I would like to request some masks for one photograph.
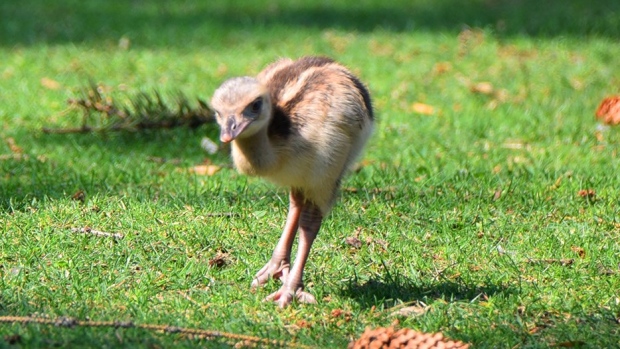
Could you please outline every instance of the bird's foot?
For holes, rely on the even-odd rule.
[[[302,287],[297,288],[295,292],[293,289],[285,285],[283,285],[278,291],[273,293],[265,298],[265,301],[273,301],[278,303],[279,307],[283,308],[291,304],[294,299],[301,303],[312,304],[316,304],[317,302],[314,296],[307,292],[303,291]]]
[[[252,288],[255,288],[266,283],[271,278],[278,279],[285,283],[289,273],[290,267],[290,263],[286,260],[274,260],[272,259],[256,274],[253,281],[251,285]]]

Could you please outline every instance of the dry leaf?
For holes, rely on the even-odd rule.
[[[374,243],[382,247],[383,250],[387,251],[388,245],[387,241],[380,239],[372,239],[372,243]]]
[[[61,88],[61,84],[58,82],[52,79],[45,77],[40,80],[41,85],[46,88],[52,90],[57,90]]]
[[[435,114],[436,110],[436,108],[430,105],[418,102],[414,102],[411,106],[412,111],[419,114],[426,115],[431,115]]]
[[[420,316],[424,314],[428,311],[429,307],[425,307],[418,305],[414,305],[412,306],[404,307],[397,310],[391,313],[390,316],[416,317]]]
[[[495,91],[495,90],[493,86],[490,82],[481,82],[471,85],[470,87],[470,91],[474,93],[477,93],[487,95],[492,95]]]
[[[219,251],[216,255],[216,256],[211,259],[210,259],[208,263],[210,267],[214,267],[221,268],[225,266],[228,263],[229,259],[229,255],[230,254]]]
[[[343,310],[338,308],[339,309],[336,309],[332,310],[331,315],[331,317],[339,317],[344,312]]]
[[[342,310],[342,309],[337,308],[339,309],[336,309],[332,310],[331,315],[332,318],[336,318],[343,317],[347,322],[351,320],[351,312]]]
[[[304,319],[297,321],[296,324],[299,328],[310,328],[312,327],[311,323],[306,320],[302,320]]]
[[[471,267],[470,265],[468,269],[473,272],[477,272],[483,269],[482,268],[482,267],[476,265],[472,265]]]
[[[563,175],[560,175],[556,180],[553,185],[552,184],[549,188],[552,190],[558,189],[560,187],[563,177]]]
[[[536,326],[534,326],[528,330],[529,335],[530,334],[534,334],[540,331],[543,328]]]
[[[351,246],[355,248],[361,248],[362,242],[356,237],[347,237],[345,240],[346,243]]]
[[[452,70],[452,64],[449,62],[439,62],[434,65],[433,70],[435,73],[439,75],[450,71]]]
[[[499,102],[503,102],[508,100],[509,96],[509,94],[507,90],[503,89],[498,89],[500,90],[496,90],[494,94],[495,99]]]
[[[585,249],[581,248],[583,247],[576,246],[572,246],[571,249],[572,251],[577,253],[580,258],[584,258],[586,254]]]
[[[604,123],[610,125],[615,125],[620,124],[620,96],[613,96],[604,99],[599,106],[596,112],[596,117]]]
[[[591,200],[595,198],[596,196],[596,192],[592,189],[583,189],[578,191],[578,196],[579,196],[585,199],[589,199]]]
[[[480,45],[484,42],[484,33],[481,29],[475,28],[465,28],[459,33],[458,38],[459,43],[458,52],[459,56],[463,56],[469,53],[476,47]]]
[[[597,141],[603,143],[605,139],[603,132],[600,130],[596,130],[594,134]]]
[[[71,196],[72,200],[78,201],[82,203],[86,202],[85,201],[86,194],[85,194],[84,190],[79,190]]]
[[[191,173],[195,173],[197,175],[202,175],[211,176],[218,172],[221,168],[220,166],[214,165],[198,165],[189,169],[190,174]]]
[[[6,139],[6,142],[10,149],[13,154],[21,154],[23,153],[23,149],[17,145],[14,138],[10,137]]]
[[[493,201],[496,201],[500,199],[502,195],[502,191],[501,189],[497,189],[494,194],[493,199]]]

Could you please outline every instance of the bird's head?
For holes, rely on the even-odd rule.
[[[271,113],[271,102],[269,94],[266,88],[259,83],[255,78],[247,77],[238,77],[227,80],[215,91],[211,101],[211,105],[215,111],[216,115],[216,119],[221,128],[220,139],[222,142],[227,143],[239,138],[244,138],[253,135],[268,125]]]

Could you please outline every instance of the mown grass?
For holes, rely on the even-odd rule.
[[[615,1],[420,1],[412,2],[348,1],[326,2],[184,2],[32,1],[0,3],[0,156],[0,270],[0,315],[42,315],[166,324],[233,332],[297,342],[317,347],[343,347],[367,327],[389,326],[394,308],[413,301],[431,306],[422,316],[399,317],[400,325],[428,332],[438,331],[481,348],[541,348],[557,346],[612,347],[620,345],[620,251],[618,129],[598,126],[592,115],[602,97],[619,92],[620,10]],[[252,276],[268,260],[286,216],[287,191],[234,173],[226,154],[207,155],[199,147],[202,136],[217,137],[216,126],[134,134],[44,135],[40,127],[78,125],[79,115],[66,112],[66,101],[93,79],[119,96],[156,89],[207,98],[226,77],[256,73],[274,58],[311,54],[330,55],[356,71],[371,88],[379,121],[359,171],[347,179],[341,200],[324,224],[306,270],[307,288],[321,301],[315,306],[295,305],[282,311],[260,300],[279,286],[275,282],[255,293],[248,292]],[[136,330],[78,329],[2,324],[2,336],[18,334],[24,347],[169,347],[222,346],[228,344]],[[85,226],[126,235],[119,241],[73,233],[68,228]],[[224,168],[213,176],[197,176],[184,170],[207,159]],[[229,253],[225,267],[210,267],[208,262],[219,252]],[[431,115],[418,114],[415,102],[435,107]],[[363,242],[358,250],[344,241],[354,235]],[[87,195],[83,203],[71,198],[80,189]],[[580,197],[579,190],[595,190],[595,197]],[[151,157],[177,159],[181,162],[152,162]],[[563,259],[571,259],[573,264],[547,263]],[[129,40],[128,50],[118,42]]]

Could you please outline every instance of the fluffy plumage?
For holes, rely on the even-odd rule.
[[[216,112],[216,117],[221,129],[221,142],[232,142],[232,157],[236,168],[242,173],[265,178],[273,183],[291,188],[289,215],[281,238],[270,260],[254,279],[253,286],[263,284],[272,276],[283,281],[282,288],[267,298],[277,300],[281,306],[286,306],[295,298],[303,302],[314,302],[314,297],[303,291],[303,270],[313,241],[317,234],[324,216],[331,210],[343,175],[362,150],[372,131],[373,125],[373,114],[370,97],[367,89],[348,69],[328,58],[318,57],[306,57],[298,60],[282,59],[268,66],[255,77],[240,77],[227,80],[215,91],[211,103]],[[290,268],[290,256],[292,244],[297,230],[301,231],[296,263]]]

